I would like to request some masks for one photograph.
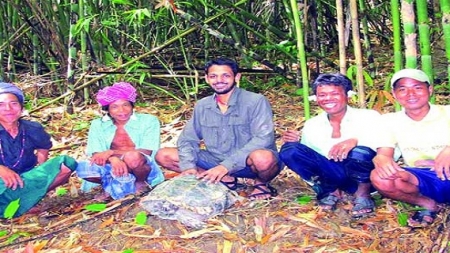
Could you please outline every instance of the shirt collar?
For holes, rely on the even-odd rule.
[[[240,92],[241,94],[241,90],[240,88],[236,86],[230,97],[228,102],[228,106],[235,105],[237,104],[237,102]],[[210,102],[210,107],[218,105],[217,104],[216,99],[217,95],[215,92],[211,97]]]

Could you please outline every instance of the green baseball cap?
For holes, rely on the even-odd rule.
[[[431,84],[430,80],[427,74],[421,70],[415,69],[402,69],[394,74],[391,79],[391,89],[394,89],[394,86],[395,82],[402,78],[410,78],[416,80],[420,82],[426,82],[429,84]]]

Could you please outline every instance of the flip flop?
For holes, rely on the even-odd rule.
[[[433,211],[426,209],[422,210],[420,210],[414,213],[414,215],[409,219],[408,220],[408,225],[411,227],[418,228],[427,227],[433,223],[437,216],[438,212],[439,211]],[[427,220],[426,217],[430,217]]]
[[[329,195],[323,198],[318,201],[319,206],[322,207],[323,210],[327,210],[334,211],[336,208],[338,200],[339,202],[339,197],[336,196],[332,194],[329,194]]]
[[[357,219],[370,216],[374,214],[375,203],[374,202],[371,197],[356,197],[353,202],[352,214],[352,218]]]
[[[246,188],[246,185],[239,183],[238,184],[238,180],[235,176],[233,181],[227,181],[229,182],[223,181],[219,181],[230,190],[231,190],[235,191],[239,189],[243,189]]]
[[[261,192],[257,193],[251,194],[248,196],[248,199],[254,200],[258,199],[259,200],[263,200],[271,198],[277,196],[277,190],[268,183],[259,183],[261,184],[257,184],[253,185],[254,189],[257,189]],[[259,196],[264,196],[262,195],[270,195],[266,198],[260,199],[256,198]]]

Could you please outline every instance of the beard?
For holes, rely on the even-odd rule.
[[[236,86],[238,84],[234,81],[233,80],[233,84],[229,87],[223,90],[218,90],[213,87],[215,86],[212,86],[212,87],[216,94],[221,95],[226,94],[233,90]]]

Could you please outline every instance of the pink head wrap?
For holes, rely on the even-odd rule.
[[[106,106],[120,99],[128,100],[129,101],[134,103],[136,100],[137,95],[136,90],[130,83],[124,82],[118,82],[109,87],[106,87],[100,90],[99,91],[96,97],[97,101],[101,104],[99,105]]]

